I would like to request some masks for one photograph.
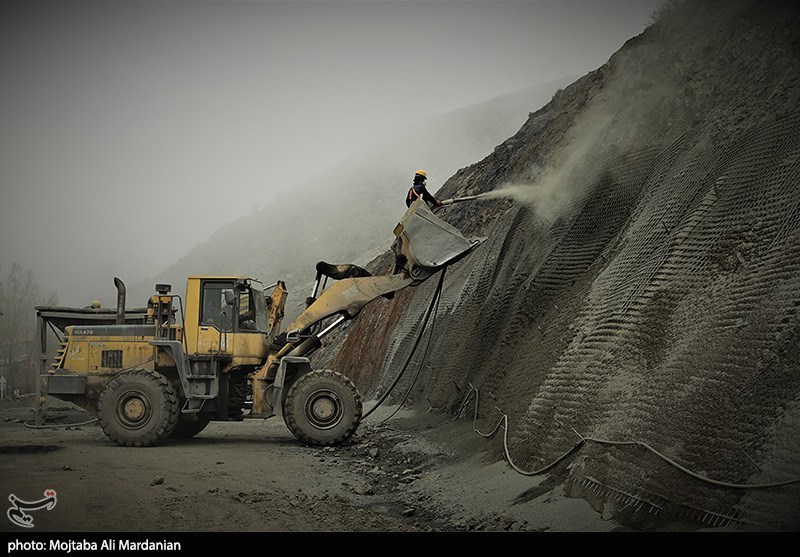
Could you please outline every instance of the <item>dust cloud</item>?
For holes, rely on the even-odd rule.
[[[595,94],[583,113],[565,134],[561,146],[554,154],[546,166],[531,165],[521,181],[505,183],[481,197],[498,199],[505,198],[531,207],[537,217],[551,221],[568,214],[578,207],[601,178],[615,180],[612,169],[618,166],[620,153],[634,152],[642,147],[641,138],[649,136],[664,138],[683,132],[677,124],[691,118],[687,104],[669,101],[681,97],[676,84],[661,76],[651,74],[644,80],[626,58],[617,55],[601,73],[602,77],[602,89]]]
[[[517,203],[531,207],[539,218],[552,221],[569,212],[584,195],[602,170],[602,165],[594,165],[598,169],[593,173],[586,173],[587,162],[592,160],[597,146],[609,129],[612,118],[606,114],[595,114],[588,117],[572,129],[572,137],[554,158],[554,163],[546,167],[532,167],[528,173],[536,177],[531,181],[503,184],[500,188],[478,196],[487,199],[509,199]],[[580,172],[580,179],[575,179]]]

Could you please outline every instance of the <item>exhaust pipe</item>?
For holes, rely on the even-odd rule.
[[[126,292],[126,287],[122,280],[117,277],[114,277],[114,283],[118,291],[117,300],[117,307],[116,324],[120,325],[125,323],[125,314]]]

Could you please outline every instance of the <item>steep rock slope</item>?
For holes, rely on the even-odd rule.
[[[445,218],[469,235],[489,237],[474,253],[448,270],[443,297],[425,360],[421,349],[395,392],[396,402],[411,388],[411,401],[456,413],[472,384],[497,400],[482,404],[478,426],[489,430],[498,420],[495,404],[509,415],[508,448],[518,464],[531,470],[552,461],[574,447],[579,436],[616,441],[641,441],[707,478],[741,484],[766,484],[800,476],[800,322],[800,105],[800,14],[792,2],[687,1],[624,46],[605,65],[566,88],[483,161],[458,171],[441,189],[446,196],[499,190],[514,183],[516,200],[456,205],[444,212]],[[800,484],[764,489],[733,489],[692,478],[639,445],[608,445],[589,440],[559,468],[568,492],[637,527],[662,526],[670,520],[777,530],[800,528]],[[433,291],[434,279],[389,301],[375,301],[351,327],[331,365],[357,379],[362,390],[381,393],[397,375],[408,354]],[[502,439],[488,445],[502,459]],[[418,365],[424,365],[412,389],[411,382]]]

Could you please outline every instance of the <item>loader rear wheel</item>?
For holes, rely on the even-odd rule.
[[[284,408],[284,419],[290,430],[298,440],[311,445],[324,446],[336,445],[345,441],[354,434],[360,423],[362,412],[361,398],[354,384],[343,374],[330,370],[319,370],[302,375],[291,387],[286,398]]]
[[[181,415],[175,428],[170,437],[176,439],[188,439],[193,437],[205,429],[210,422],[210,418],[188,415]]]
[[[119,374],[110,381],[102,391],[98,400],[98,415],[102,429],[109,438],[118,445],[143,447],[156,445],[165,438],[172,434],[178,422],[180,408],[177,395],[171,383],[161,373],[140,369]]]

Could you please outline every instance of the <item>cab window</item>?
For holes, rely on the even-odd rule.
[[[240,292],[239,297],[239,308],[238,319],[239,329],[245,331],[256,331],[255,313],[255,309],[252,303],[252,291],[248,288]]]
[[[207,282],[203,285],[202,296],[202,306],[201,325],[213,326],[222,331],[232,331],[234,307],[225,305],[225,291],[233,291],[233,284],[230,282]]]
[[[248,285],[250,286],[239,292],[238,319],[238,330],[244,332],[251,332],[268,333],[268,319],[264,295],[262,291],[252,285]]]

